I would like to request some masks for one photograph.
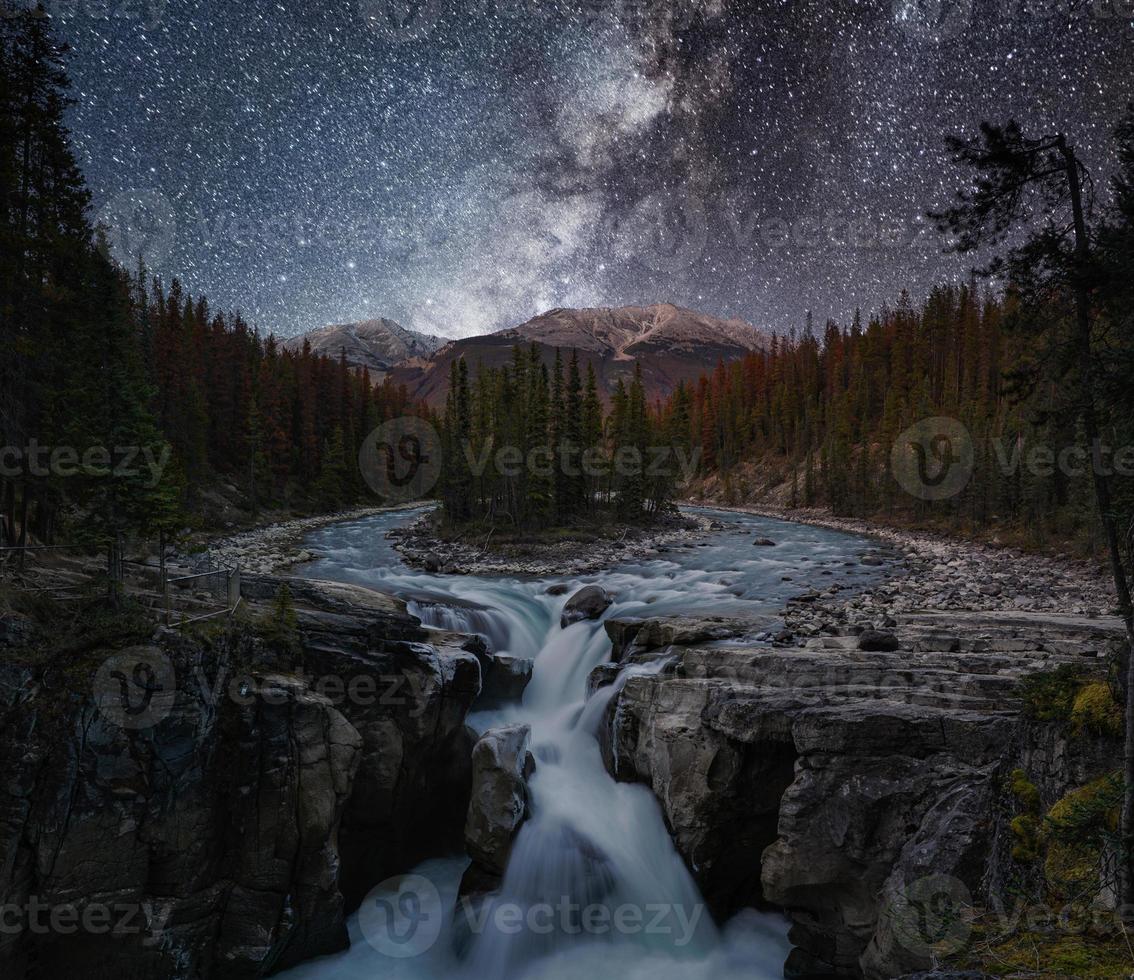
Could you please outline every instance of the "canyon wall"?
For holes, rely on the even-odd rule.
[[[428,634],[394,601],[337,586],[326,591],[295,582],[295,630],[263,630],[254,622],[203,630],[159,629],[143,647],[111,655],[97,649],[65,668],[23,654],[35,647],[34,626],[13,616],[0,625],[0,769],[5,777],[0,789],[0,971],[6,977],[69,975],[79,962],[87,979],[260,977],[302,960],[346,947],[345,916],[379,880],[410,868],[422,855],[460,844],[468,798],[471,739],[463,720],[480,687],[476,657],[460,648],[463,637]],[[246,583],[251,598],[271,598],[279,584],[267,579]],[[145,703],[136,697],[140,675],[154,691]]]

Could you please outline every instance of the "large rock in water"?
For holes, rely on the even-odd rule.
[[[474,635],[464,642],[463,649],[473,653],[480,665],[481,677],[481,689],[476,704],[479,709],[496,708],[506,704],[519,702],[532,676],[534,661],[528,658],[517,657],[509,654],[493,654],[482,636]]]
[[[1087,766],[1074,761],[1084,751],[1063,734],[1031,746],[1017,693],[1022,676],[1080,660],[1053,650],[993,653],[985,640],[967,638],[951,651],[873,652],[847,648],[788,650],[766,647],[673,646],[674,669],[663,674],[633,674],[610,704],[600,729],[607,768],[619,779],[646,782],[657,796],[677,846],[714,911],[721,917],[762,901],[784,907],[792,921],[790,975],[891,977],[932,968],[934,937],[920,938],[916,914],[920,891],[941,876],[960,892],[991,903],[994,894],[1011,905],[1006,888],[981,892],[1006,876],[1013,809],[1005,778],[1018,765],[1035,774],[1046,806],[1108,765],[1102,753]],[[611,633],[631,647],[646,625],[611,623]],[[1051,644],[1055,630],[1041,623],[1036,632]],[[592,683],[609,682],[607,664]]]
[[[588,585],[579,590],[567,601],[561,616],[561,626],[565,628],[574,623],[584,620],[599,618],[602,614],[611,604],[613,600],[599,585]]]
[[[504,873],[513,840],[527,813],[527,779],[534,767],[528,747],[531,727],[525,724],[490,730],[477,742],[472,754],[472,789],[466,818],[464,840],[470,856],[484,871],[499,875]]]

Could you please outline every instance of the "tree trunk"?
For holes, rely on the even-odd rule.
[[[5,480],[3,484],[2,504],[1,505],[3,513],[0,519],[3,525],[3,542],[9,546],[14,546],[16,542],[15,519],[15,485],[13,480]]]
[[[19,551],[18,559],[19,567],[23,569],[26,556],[26,549],[28,545],[28,525],[29,489],[26,476],[21,489],[19,525],[19,533],[17,544]]]
[[[1124,670],[1125,690],[1124,788],[1120,827],[1121,839],[1119,875],[1119,904],[1134,905],[1134,615],[1112,502],[1109,481],[1100,464],[1100,438],[1094,394],[1095,389],[1089,297],[1085,283],[1089,253],[1078,165],[1074,152],[1062,136],[1057,143],[1064,160],[1069,186],[1074,220],[1077,267],[1074,287],[1076,314],[1075,342],[1079,364],[1082,423],[1090,451],[1096,504],[1109,554],[1113,579],[1126,634],[1126,646]]]

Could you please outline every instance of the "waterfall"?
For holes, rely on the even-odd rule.
[[[744,616],[771,612],[803,586],[800,568],[842,564],[862,547],[857,539],[817,529],[727,514],[745,533],[718,534],[708,545],[581,579],[554,580],[569,587],[558,595],[548,593],[550,581],[426,574],[407,570],[384,542],[384,529],[405,515],[383,515],[317,532],[306,545],[324,557],[303,570],[306,575],[357,582],[411,598],[407,608],[428,627],[481,634],[493,652],[533,659],[534,669],[521,703],[508,708],[507,721],[530,723],[536,770],[529,781],[530,815],[516,837],[499,892],[474,905],[457,899],[457,886],[466,862],[450,859],[430,860],[414,871],[435,890],[439,918],[430,944],[412,959],[393,959],[370,947],[357,917],[351,923],[352,949],[345,954],[295,968],[288,977],[321,980],[376,976],[426,980],[441,976],[505,980],[705,978],[732,977],[759,980],[780,976],[788,949],[783,921],[776,917],[747,911],[719,929],[710,919],[692,877],[670,841],[660,807],[647,786],[616,781],[604,768],[597,736],[606,709],[632,675],[664,670],[667,660],[624,667],[614,683],[585,698],[587,676],[611,654],[605,619],[682,614]],[[594,581],[615,597],[601,619],[560,627],[562,609],[575,589]],[[752,548],[752,532],[779,537],[777,549]],[[405,898],[393,884],[371,899],[381,903]],[[459,958],[454,951],[461,933],[469,938]],[[796,574],[794,585],[782,581],[788,568]]]

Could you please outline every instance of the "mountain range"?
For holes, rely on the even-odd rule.
[[[426,358],[447,343],[449,339],[411,331],[387,317],[358,322],[326,326],[285,340],[282,345],[289,350],[300,350],[305,342],[309,342],[313,352],[336,358],[344,355],[348,364],[360,368],[366,367],[375,383],[383,380],[391,368],[412,358]]]
[[[628,382],[639,366],[650,399],[665,397],[682,381],[692,382],[723,360],[727,362],[768,346],[771,335],[737,319],[722,319],[666,303],[647,306],[549,310],[516,327],[485,335],[452,340],[416,333],[387,318],[326,327],[291,339],[284,345],[296,350],[307,339],[313,349],[334,356],[344,353],[349,364],[367,367],[375,381],[384,378],[406,386],[411,396],[439,406],[444,400],[451,364],[462,357],[474,368],[479,365],[498,367],[510,362],[515,344],[535,344],[550,368],[558,348],[565,360],[576,350],[584,373],[588,364],[594,367],[602,395],[612,395],[620,378]]]

